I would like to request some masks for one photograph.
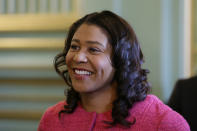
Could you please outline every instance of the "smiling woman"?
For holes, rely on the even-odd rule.
[[[94,130],[131,130],[133,131],[138,130],[143,131],[147,130],[176,131],[190,131],[189,126],[182,116],[177,113],[164,104],[154,95],[147,95],[150,88],[147,78],[148,70],[142,69],[143,59],[143,55],[141,49],[134,31],[132,28],[124,19],[109,11],[101,11],[103,12],[89,14],[76,21],[70,28],[63,52],[55,57],[55,69],[70,87],[67,92],[67,99],[47,109],[42,118],[37,131],[45,131],[50,130],[59,131]],[[66,69],[61,68],[66,66]]]

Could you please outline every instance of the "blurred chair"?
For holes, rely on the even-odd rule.
[[[191,130],[192,131],[197,131],[197,76],[187,79],[178,80],[175,86],[171,96],[168,102],[168,105],[173,109],[182,115],[188,122],[190,126]]]

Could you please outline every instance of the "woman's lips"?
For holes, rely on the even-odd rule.
[[[89,77],[94,73],[86,69],[78,68],[73,68],[73,71],[75,79],[79,80],[83,80]]]

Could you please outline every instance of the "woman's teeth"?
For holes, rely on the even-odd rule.
[[[76,70],[75,68],[74,72],[79,75],[91,75],[92,73],[88,71],[82,70]]]

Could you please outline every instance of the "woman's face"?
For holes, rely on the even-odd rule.
[[[115,70],[112,66],[111,58],[112,50],[111,46],[108,40],[108,38],[106,32],[96,25],[82,24],[75,33],[72,40],[71,45],[66,57],[66,62],[68,69],[69,74],[71,78],[73,88],[78,92],[81,93],[88,93],[100,91],[107,88],[112,86],[112,81],[114,74]]]

